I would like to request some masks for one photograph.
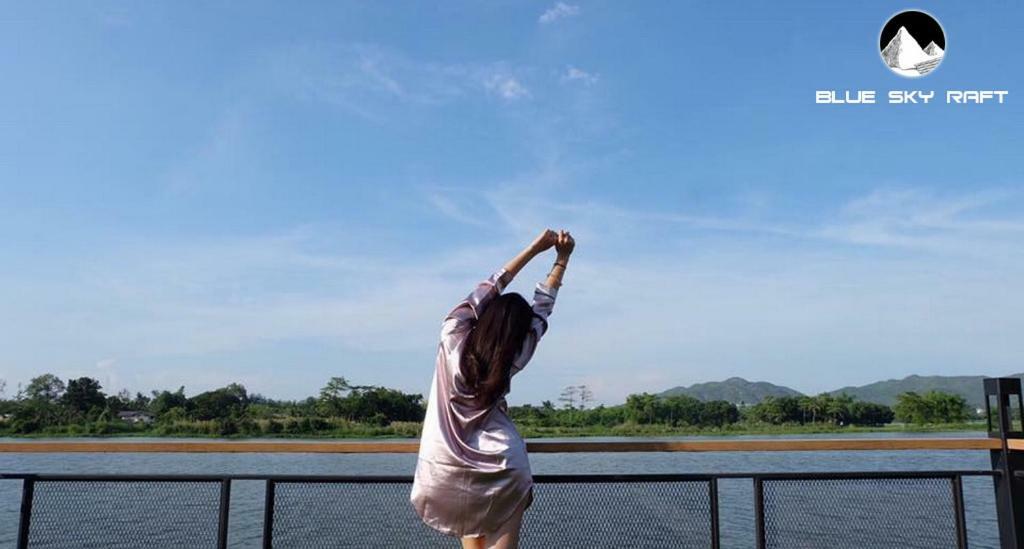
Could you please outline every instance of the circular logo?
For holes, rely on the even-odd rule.
[[[907,77],[920,77],[933,71],[942,61],[946,47],[945,35],[941,26],[935,18],[925,12],[914,10],[902,11],[890,18],[881,31],[879,45],[882,61],[896,74]]]

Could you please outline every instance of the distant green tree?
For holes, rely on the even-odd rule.
[[[818,420],[826,421],[828,418],[829,408],[831,404],[831,397],[826,393],[822,393],[812,398],[812,411],[814,412],[812,415],[812,424]]]
[[[657,419],[657,396],[647,393],[628,395],[625,404],[628,419],[636,423],[645,424],[655,423]]]
[[[343,417],[356,421],[372,420],[377,423],[385,424],[391,421],[422,421],[425,411],[422,404],[422,396],[418,394],[408,394],[395,390],[382,387],[357,388],[345,399],[342,408]]]
[[[24,392],[27,399],[37,401],[52,403],[56,403],[65,391],[65,384],[60,378],[52,374],[47,373],[31,379]]]
[[[61,424],[64,420],[65,413],[59,401],[65,390],[65,384],[60,378],[52,374],[47,373],[31,379],[25,389],[19,393],[13,413],[12,427],[15,432],[22,433],[30,433],[38,431],[47,427]]]
[[[321,390],[315,405],[316,413],[326,417],[339,417],[354,421],[364,421],[380,425],[385,425],[392,421],[422,421],[425,412],[422,394],[407,394],[397,390],[374,386],[352,386],[344,377],[332,377]]]
[[[202,393],[190,399],[192,415],[197,419],[202,420],[225,419],[231,417],[238,417],[244,414],[248,401],[247,393],[244,387],[239,384],[233,383],[225,387]],[[231,427],[224,427],[221,434],[234,434],[223,432]]]
[[[158,417],[160,417],[169,410],[177,408],[183,411],[187,411],[189,407],[189,400],[185,395],[183,385],[174,392],[165,390],[161,391],[152,391],[152,398],[149,402],[149,411]]]
[[[66,390],[60,398],[60,402],[71,415],[85,417],[91,410],[96,409],[98,414],[106,405],[106,397],[101,390],[101,385],[97,380],[87,377],[82,377],[69,380],[66,386]]]
[[[801,423],[807,423],[808,419],[812,424],[816,422],[818,412],[819,412],[816,399],[814,397],[806,396],[798,397],[798,407],[801,412]]]
[[[609,407],[602,406],[588,411],[581,411],[585,414],[577,420],[587,424],[615,425],[626,420],[642,424],[662,424],[674,426],[721,426],[737,422],[740,416],[739,411],[735,405],[726,401],[716,401],[704,402],[688,395],[673,395],[662,397],[646,393],[628,395],[624,405]]]
[[[107,407],[114,412],[125,410],[134,410],[139,411],[144,410],[148,410],[151,402],[151,398],[138,391],[134,396],[126,389],[122,389],[115,395],[107,396]]]
[[[767,396],[759,403],[750,407],[747,413],[752,420],[759,422],[773,424],[798,423],[802,422],[804,414],[799,397],[781,397]]]
[[[894,408],[895,418],[902,422],[915,424],[954,423],[966,421],[969,416],[969,410],[966,401],[962,396],[938,391],[930,391],[923,395],[913,392],[905,392],[897,396],[897,402]]]
[[[320,391],[320,398],[333,398],[338,399],[343,398],[349,394],[355,388],[343,377],[332,377]]]
[[[673,395],[655,400],[653,404],[654,420],[672,425],[700,425],[704,404],[698,399],[685,395]]]
[[[728,401],[719,400],[703,403],[698,424],[705,426],[716,426],[720,427],[738,422],[740,418],[740,413],[736,406]]]
[[[580,405],[579,406],[580,409],[587,409],[589,405],[593,398],[593,394],[586,384],[577,386],[578,397]]]
[[[568,386],[563,389],[558,400],[563,403],[564,409],[575,409],[577,400],[578,390],[578,386]]]
[[[188,419],[188,414],[184,407],[174,407],[163,411],[158,420],[163,423],[170,423],[184,421]]]
[[[894,418],[893,410],[888,406],[880,404],[855,401],[850,404],[849,413],[850,423],[854,425],[867,426],[881,426],[892,422]]]
[[[850,422],[850,407],[854,401],[852,397],[845,393],[834,396],[825,394],[821,395],[825,399],[825,410],[830,422],[834,425],[844,425]]]
[[[932,417],[935,422],[946,423],[956,423],[966,421],[969,417],[969,408],[965,398],[959,395],[936,391],[930,391],[923,396],[932,412]]]
[[[352,393],[353,388],[344,377],[332,377],[320,391],[316,406],[317,410],[321,415],[329,417],[342,417],[344,414],[344,405],[345,399]]]

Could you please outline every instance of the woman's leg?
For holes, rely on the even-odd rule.
[[[485,549],[485,539],[483,536],[479,537],[471,537],[467,536],[461,538],[462,545],[463,549]]]

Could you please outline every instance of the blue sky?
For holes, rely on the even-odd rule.
[[[1003,374],[1024,369],[1024,289],[1022,147],[1020,5],[1013,3],[928,3],[947,32],[947,57],[936,72],[913,81],[890,73],[877,55],[878,32],[891,14],[911,6],[894,3],[736,3],[492,2],[237,3],[19,3],[6,6],[0,28],[0,376],[13,388],[40,372],[98,377],[108,390],[186,387],[189,394],[235,381],[268,396],[294,398],[312,394],[331,376],[425,393],[431,377],[439,322],[448,308],[546,226],[571,229],[579,244],[545,340],[527,371],[516,378],[510,403],[553,401],[564,385],[589,384],[599,402],[620,402],[626,394],[739,375],[813,392],[910,374]],[[1010,91],[1006,105],[815,105],[817,89],[927,90],[1002,89]],[[511,289],[528,293],[550,264],[549,256],[524,271]]]

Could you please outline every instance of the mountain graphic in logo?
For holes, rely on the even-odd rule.
[[[930,15],[920,11],[904,11],[891,18],[882,29],[879,46],[883,62],[895,73],[907,77],[918,77],[928,74],[940,64],[944,57],[946,44],[944,32],[938,22]]]
[[[930,42],[928,46],[924,48],[924,52],[930,56],[933,57],[939,56],[940,57],[944,54],[944,50],[938,46],[935,42]]]

